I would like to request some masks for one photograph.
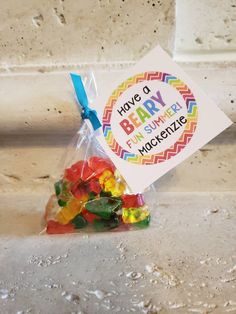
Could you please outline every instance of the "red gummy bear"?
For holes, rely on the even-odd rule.
[[[113,163],[108,159],[96,156],[93,156],[89,158],[88,163],[89,166],[93,171],[96,175],[96,176],[99,175],[106,170],[109,170],[114,173],[115,169],[115,167]]]
[[[94,178],[95,179],[91,179],[89,182],[89,189],[90,191],[95,193],[98,194],[100,193],[102,189],[100,185],[98,180]]]
[[[65,225],[61,225],[61,224],[53,220],[49,220],[47,223],[47,228],[46,230],[48,234],[60,234],[69,233],[73,233],[75,229],[72,223],[71,225],[70,223]]]
[[[84,208],[82,211],[82,214],[85,219],[90,223],[91,223],[96,219],[100,219],[100,217],[92,213],[91,213]]]
[[[88,183],[81,182],[80,184],[76,184],[72,187],[71,192],[77,199],[86,200],[86,199],[88,195],[89,190],[87,184]]]
[[[87,161],[83,161],[81,160],[74,164],[69,168],[68,167],[65,171],[65,175],[64,175],[67,180],[74,183],[79,181],[80,179],[84,181],[85,181],[92,177],[93,173],[93,170],[88,166],[88,162]]]
[[[123,206],[125,208],[132,208],[130,207],[137,208],[142,206],[146,203],[144,203],[143,195],[141,194],[133,194],[131,195],[124,195],[122,196]]]

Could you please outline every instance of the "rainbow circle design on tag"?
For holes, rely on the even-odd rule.
[[[158,72],[145,72],[131,77],[118,86],[118,89],[114,90],[107,103],[104,109],[102,124],[103,124],[103,134],[108,145],[115,154],[124,160],[132,163],[144,165],[151,165],[166,161],[179,153],[190,141],[195,131],[197,126],[198,110],[196,101],[191,91],[186,84],[174,76],[166,73]],[[177,141],[167,149],[162,152],[156,154],[139,156],[124,149],[118,144],[113,135],[111,127],[111,122],[112,110],[118,99],[127,89],[140,82],[146,81],[150,81],[153,80],[157,80],[168,84],[175,88],[180,93],[186,104],[187,110],[187,121],[183,133]]]

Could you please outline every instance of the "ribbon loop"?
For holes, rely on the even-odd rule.
[[[77,98],[78,101],[82,108],[82,111],[81,116],[83,120],[85,119],[89,119],[92,125],[94,130],[96,130],[101,127],[101,124],[97,116],[97,112],[89,107],[89,104],[86,92],[80,75],[70,73],[72,74],[70,74]]]

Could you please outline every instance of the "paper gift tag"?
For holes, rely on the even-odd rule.
[[[104,149],[124,178],[134,193],[141,192],[147,187],[163,175],[183,161],[230,125],[231,121],[188,76],[160,47],[156,47],[132,68],[125,73],[116,81],[112,82],[110,87],[104,90],[95,108],[102,123],[102,128],[99,132],[98,139]]]

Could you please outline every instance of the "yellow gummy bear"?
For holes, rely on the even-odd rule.
[[[81,212],[84,204],[84,202],[79,200],[75,198],[73,198],[68,202],[66,206],[58,210],[56,217],[57,221],[61,224],[66,224],[70,222],[73,218]]]
[[[122,213],[122,218],[124,223],[136,223],[141,221],[145,219],[149,216],[149,211],[147,210],[147,206],[142,206],[144,207],[134,208],[123,208]]]
[[[118,182],[117,179],[113,173],[109,170],[105,170],[99,178],[99,182],[105,192],[111,192],[112,196],[118,197],[124,194],[125,188],[126,190],[126,185],[124,181],[121,181],[120,178]]]
[[[113,173],[109,170],[105,170],[100,176],[99,178],[99,182],[102,187],[103,187],[105,182],[111,178],[115,178],[114,177]]]
[[[113,190],[111,189],[114,189],[116,185],[116,181],[114,177],[112,177],[110,178],[104,182],[104,189],[106,192],[111,191]]]
[[[124,194],[124,192],[126,188],[125,184],[124,184],[121,182],[116,182],[115,186],[109,191],[112,193],[112,196],[119,197]]]

